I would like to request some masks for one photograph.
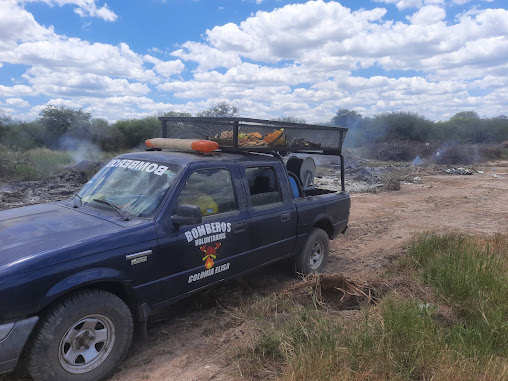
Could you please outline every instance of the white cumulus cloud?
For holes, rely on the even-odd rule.
[[[24,96],[35,95],[35,93],[33,89],[29,86],[24,85],[20,85],[8,86],[0,85],[0,96],[7,97],[15,97]]]
[[[12,107],[20,108],[21,107],[27,107],[30,105],[29,102],[21,98],[7,98],[5,102],[8,105]]]
[[[413,25],[431,25],[442,21],[446,17],[446,13],[444,9],[438,6],[432,5],[428,5],[421,8],[415,13],[411,16],[407,17]]]
[[[374,1],[382,3],[391,4],[395,4],[397,8],[402,9],[413,8],[417,8],[421,7],[424,3],[424,0],[374,0]]]
[[[82,17],[96,17],[108,21],[112,22],[117,19],[117,15],[112,11],[108,8],[107,4],[102,5],[101,7],[97,7],[97,0],[23,0],[26,2],[43,2],[51,6],[55,6],[74,5],[75,7],[74,12]]]
[[[144,55],[144,61],[154,64],[154,71],[161,75],[165,77],[169,77],[173,75],[179,74],[185,69],[185,65],[180,60],[168,61],[163,61],[155,57],[148,55]]]

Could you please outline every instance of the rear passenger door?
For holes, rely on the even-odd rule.
[[[281,181],[286,175],[281,166],[268,165],[264,164],[254,165],[241,165],[241,170],[246,188],[247,202],[247,207],[249,218],[249,231],[251,246],[251,256],[257,264],[268,263],[291,254],[294,248],[297,224],[296,208],[289,196],[289,190],[286,182]]]

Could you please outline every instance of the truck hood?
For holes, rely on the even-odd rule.
[[[0,268],[22,261],[26,258],[36,256],[37,254],[69,246],[90,238],[109,234],[122,229],[122,227],[112,222],[69,208],[55,204],[41,204],[8,210],[0,212]]]

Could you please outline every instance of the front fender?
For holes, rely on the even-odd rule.
[[[43,308],[61,296],[79,288],[87,287],[87,286],[100,283],[115,283],[127,287],[129,282],[124,274],[116,269],[108,268],[94,268],[92,269],[88,269],[71,275],[61,280],[48,290],[45,296],[44,300],[46,300],[45,306]]]

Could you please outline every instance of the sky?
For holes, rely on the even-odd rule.
[[[340,0],[334,1],[262,0],[38,0],[0,0],[0,110],[18,119],[33,120],[47,106],[81,109],[95,117],[111,121],[157,115],[170,111],[196,113],[222,101],[230,102],[239,108],[241,116],[268,119],[289,116],[312,122],[328,122],[340,108],[355,110],[365,116],[394,111],[414,112],[436,121],[445,120],[462,111],[475,111],[482,117],[508,116],[508,0]]]

